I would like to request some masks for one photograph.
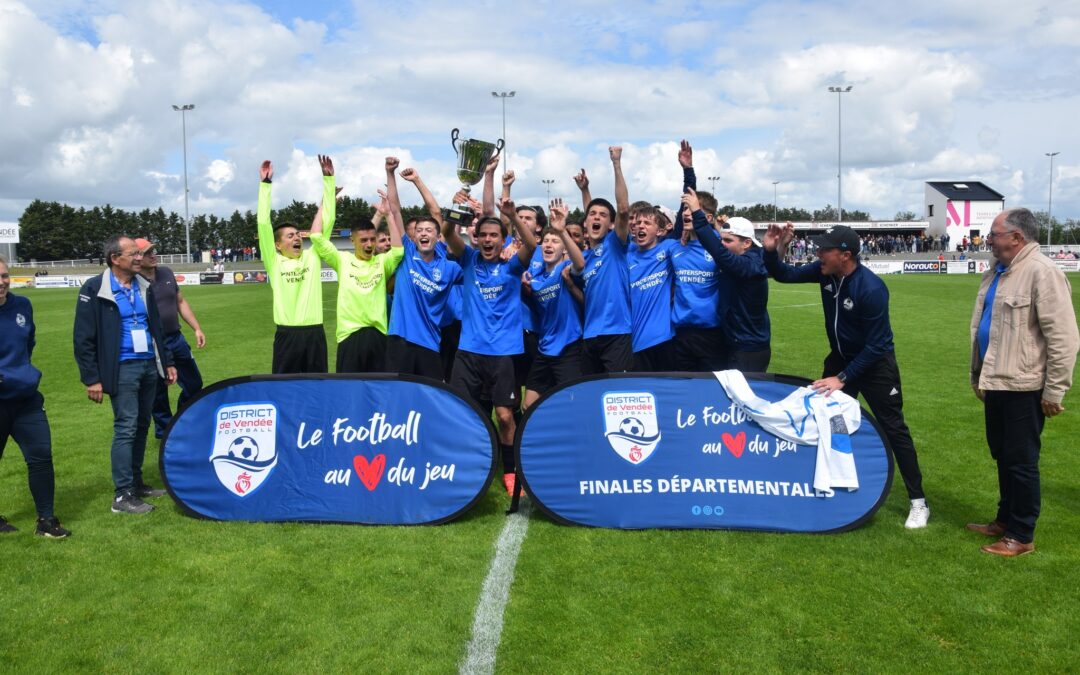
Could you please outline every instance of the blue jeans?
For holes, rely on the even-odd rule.
[[[133,490],[142,485],[142,470],[147,434],[150,424],[158,377],[155,358],[124,361],[120,362],[117,392],[110,399],[114,414],[114,435],[111,448],[111,460],[112,476],[117,496],[128,490]]]
[[[203,381],[190,347],[181,332],[165,335],[165,346],[172,354],[177,374],[177,382],[181,391],[177,405],[177,413],[185,407],[187,403],[203,386]],[[164,379],[158,378],[156,393],[153,409],[153,417],[155,425],[155,437],[161,439],[173,416],[170,406],[168,386]]]

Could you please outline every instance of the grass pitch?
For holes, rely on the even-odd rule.
[[[535,513],[516,570],[496,665],[502,672],[665,671],[967,671],[1015,662],[1036,671],[1070,671],[1078,664],[1080,515],[1077,395],[1069,394],[1064,415],[1048,422],[1043,437],[1043,507],[1033,556],[1005,561],[979,552],[983,539],[963,529],[964,522],[992,518],[997,498],[995,471],[983,439],[982,410],[967,384],[968,324],[978,279],[974,276],[887,276],[907,416],[920,456],[932,519],[926,531],[904,531],[907,502],[898,476],[889,499],[868,524],[853,532],[828,536],[708,531],[614,531],[560,526]],[[34,302],[38,331],[36,355],[52,429],[57,477],[57,514],[75,536],[56,543],[33,537],[34,514],[20,452],[11,442],[0,465],[0,509],[22,532],[0,538],[0,662],[6,672],[86,671],[455,671],[464,654],[476,603],[503,519],[506,498],[495,489],[463,519],[443,526],[414,528],[220,523],[188,519],[166,498],[146,517],[112,514],[108,455],[112,410],[87,402],[72,357],[71,338],[75,293],[70,290],[16,291]],[[197,357],[206,382],[269,370],[273,333],[268,286],[185,287],[209,340]],[[770,307],[773,324],[773,372],[816,377],[827,349],[817,287],[772,285]],[[334,285],[323,288],[332,364]],[[156,442],[148,448],[147,479],[158,485]]]

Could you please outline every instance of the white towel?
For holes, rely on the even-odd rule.
[[[828,398],[807,387],[800,387],[779,402],[771,402],[761,398],[754,393],[742,373],[736,370],[714,372],[715,376],[729,397],[752,419],[775,436],[799,444],[817,446],[817,453],[813,486],[815,490],[832,497],[834,488],[858,489],[859,484],[850,437],[861,425],[861,410],[856,400],[840,391],[836,391]]]

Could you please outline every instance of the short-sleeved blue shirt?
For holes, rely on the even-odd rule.
[[[464,274],[462,297],[462,331],[458,349],[478,354],[498,356],[523,353],[523,331],[521,301],[521,276],[526,269],[516,254],[508,260],[485,261],[476,249],[467,245],[459,261]]]

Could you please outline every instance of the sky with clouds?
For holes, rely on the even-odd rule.
[[[928,180],[981,180],[1005,195],[1007,204],[1046,210],[1050,176],[1048,152],[1061,152],[1054,160],[1053,211],[1059,218],[1080,217],[1080,86],[1080,0],[1047,3],[1002,1],[814,2],[562,2],[317,2],[203,0],[0,0],[0,221],[15,221],[32,199],[183,211],[182,120],[171,104],[195,104],[186,118],[191,213],[254,209],[259,160],[275,161],[275,202],[315,201],[320,193],[316,152],[332,155],[347,193],[371,200],[384,181],[382,158],[391,153],[417,169],[444,203],[457,187],[449,130],[459,126],[463,136],[494,141],[502,132],[502,103],[491,91],[516,91],[506,106],[507,161],[518,177],[514,196],[526,204],[544,201],[544,179],[553,179],[552,195],[577,199],[571,175],[584,166],[592,180],[594,196],[612,194],[608,145],[622,145],[631,198],[676,206],[682,179],[676,157],[679,138],[692,141],[701,188],[712,175],[721,204],[771,203],[776,185],[777,203],[813,209],[836,203],[838,96],[827,91],[834,84],[854,87],[842,96],[843,205],[886,220],[902,209],[923,215],[923,183]],[[419,201],[406,184],[402,201]]]

